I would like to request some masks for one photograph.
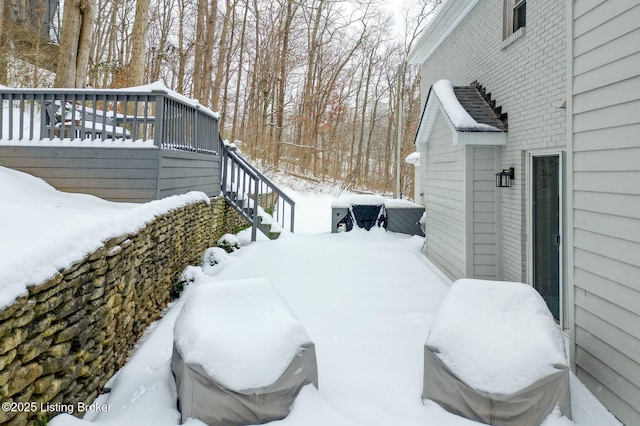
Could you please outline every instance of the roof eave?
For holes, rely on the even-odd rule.
[[[438,111],[441,111],[444,118],[451,131],[454,145],[483,146],[503,146],[507,144],[507,131],[476,128],[471,129],[467,128],[458,128],[452,123],[435,90],[430,90],[424,110],[416,133],[415,144],[419,152],[425,150]]]
[[[453,145],[478,146],[505,146],[507,143],[507,133],[502,131],[475,131],[471,132],[457,131],[453,133]]]
[[[480,0],[450,0],[443,4],[431,23],[427,27],[415,46],[410,52],[408,58],[409,63],[416,64],[421,64],[425,62],[438,47],[450,34],[478,2]]]

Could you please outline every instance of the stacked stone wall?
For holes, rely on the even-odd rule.
[[[171,298],[172,291],[183,269],[190,264],[198,264],[202,253],[225,233],[233,233],[247,226],[246,221],[229,206],[222,197],[212,198],[210,204],[200,202],[184,206],[159,217],[135,233],[110,239],[99,249],[42,284],[29,287],[28,293],[0,312],[0,425],[30,425],[54,415],[56,407],[75,407],[74,414],[81,415],[77,410],[78,404],[91,405],[110,378],[124,363],[130,351],[146,328],[161,315]]]

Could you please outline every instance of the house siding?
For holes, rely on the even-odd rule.
[[[127,202],[145,202],[191,191],[201,191],[212,197],[220,194],[220,157],[204,154],[148,148],[129,148],[21,146],[0,146],[0,165],[22,171],[41,178],[60,191],[91,194],[110,201]]]
[[[221,162],[219,157],[210,155],[177,151],[163,150],[161,153],[161,163],[158,189],[159,187],[159,198],[185,193],[191,191],[200,191],[206,193],[209,197],[219,195],[220,191],[220,166]]]
[[[447,276],[453,280],[466,276],[465,246],[466,242],[465,213],[465,154],[464,147],[452,145],[452,133],[442,113],[438,112],[429,138],[427,142],[426,170],[426,213],[427,257],[443,271]]]
[[[572,215],[570,219],[573,245],[570,283],[574,300],[573,362],[578,377],[625,424],[640,424],[640,258],[640,102],[640,4],[636,1],[621,0],[595,1],[578,0],[571,4],[571,55],[572,63],[571,142]]]
[[[501,279],[498,267],[499,251],[498,245],[499,237],[497,226],[497,211],[498,193],[495,186],[495,174],[497,159],[497,149],[492,147],[467,147],[472,163],[473,174],[470,178],[473,212],[472,219],[469,225],[473,228],[469,230],[472,236],[472,246],[467,249],[471,251],[473,268],[472,277],[482,279]]]
[[[111,201],[130,202],[145,202],[156,198],[157,176],[160,149],[154,148],[105,148],[26,146],[0,146],[0,165],[28,173],[41,178],[60,191],[91,194]]]
[[[527,6],[527,25],[520,37],[503,41],[503,0],[484,0],[479,2],[456,27],[421,67],[422,91],[425,97],[432,84],[441,79],[447,79],[458,85],[465,85],[477,80],[481,83],[509,116],[508,143],[501,151],[502,165],[498,169],[514,167],[516,174],[512,187],[501,191],[501,204],[500,211],[502,240],[501,244],[503,276],[505,280],[527,282],[526,259],[526,239],[525,164],[526,152],[530,150],[566,147],[566,110],[556,107],[566,96],[566,3],[553,0],[542,0]]]

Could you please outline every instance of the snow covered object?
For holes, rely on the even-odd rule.
[[[431,399],[447,410],[473,420],[494,425],[540,425],[556,406],[571,419],[569,378],[569,369],[561,333],[543,299],[533,287],[520,283],[462,279],[453,284],[435,318],[424,347],[424,366],[423,399]]]
[[[178,391],[178,403],[183,423],[189,418],[196,418],[211,426],[230,426],[265,423],[286,417],[301,388],[308,384],[318,385],[317,364],[314,345],[304,329],[275,288],[265,279],[246,279],[220,282],[211,281],[194,288],[179,314],[174,327],[174,346],[171,364]]]

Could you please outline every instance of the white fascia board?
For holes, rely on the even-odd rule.
[[[441,8],[436,15],[416,44],[415,48],[410,51],[408,58],[409,63],[416,64],[423,64],[466,16],[480,0],[449,0],[441,6]]]
[[[419,126],[415,141],[416,146],[418,151],[426,151],[427,142],[434,124],[438,109],[441,108],[440,102],[434,92],[432,90],[425,106],[425,109],[422,119]]]
[[[462,145],[485,146],[503,146],[507,144],[507,132],[457,132],[454,132],[453,139],[453,145]]]

